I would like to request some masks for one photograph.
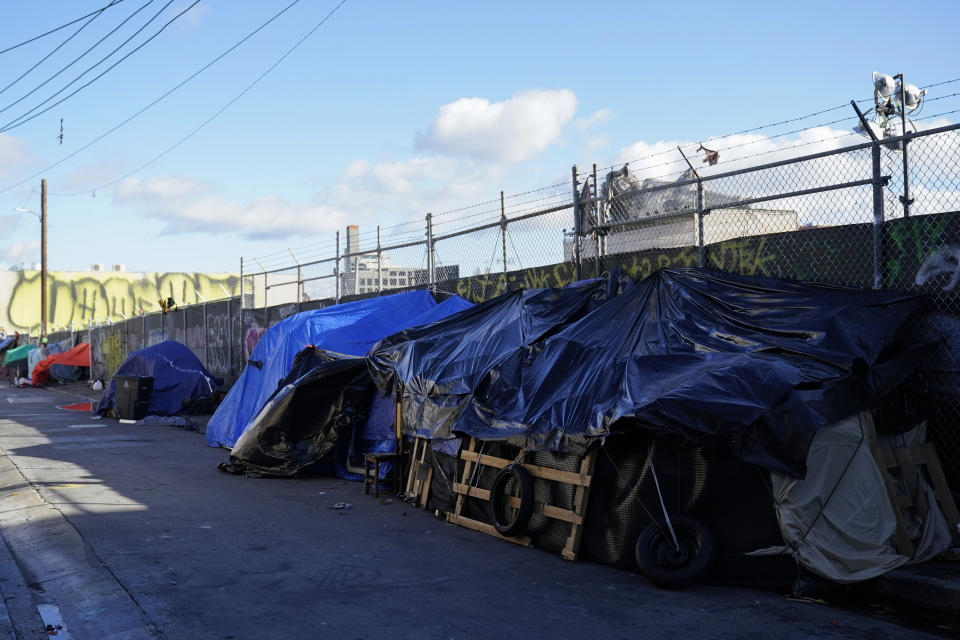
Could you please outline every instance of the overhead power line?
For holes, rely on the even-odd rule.
[[[64,90],[62,89],[49,98],[9,123],[0,128],[0,133],[4,133],[25,123],[49,111],[91,85],[157,37],[170,25],[198,4],[200,0],[196,0],[167,22],[156,32],[136,47],[122,57],[94,78],[82,85],[68,95],[52,104],[46,108],[27,117],[25,116],[44,104]],[[142,27],[116,49],[75,79],[77,80],[98,65],[137,35],[174,1],[170,1]],[[72,85],[73,81],[67,85]]]
[[[143,5],[137,9],[126,18],[118,25],[85,51],[65,66],[41,83],[15,101],[0,109],[0,113],[5,112],[28,97],[53,80],[76,63],[78,62],[110,36],[116,32],[141,11],[154,2],[156,0],[149,0]]]
[[[0,51],[0,55],[8,52],[45,37],[94,15],[98,15],[107,9],[116,5],[125,0],[114,0],[107,5],[103,7],[46,32],[19,43],[6,48]]]
[[[94,188],[93,191],[100,190],[118,183],[135,174],[163,157],[178,147],[192,137],[235,103],[278,66],[325,23],[330,19],[337,10],[345,4],[347,0],[341,0],[327,15],[300,39],[269,67],[250,83],[237,95],[202,123],[172,145],[145,163],[133,170],[111,181]]]
[[[102,10],[94,15],[82,25],[73,33],[58,45],[54,49],[15,79],[0,90],[0,95],[8,89],[25,77],[53,55],[75,37],[97,18],[101,15]]]
[[[182,81],[130,116],[80,148],[32,175],[1,190],[0,194],[7,192],[45,173],[71,159],[127,124],[184,86],[244,43],[302,0],[294,0],[270,18],[229,48]]]

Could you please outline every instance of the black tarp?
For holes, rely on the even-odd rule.
[[[218,466],[224,472],[289,477],[316,463],[333,450],[344,430],[356,428],[365,421],[370,395],[375,391],[363,358],[328,352],[310,346],[297,353],[289,373],[279,382],[276,390],[231,449],[230,462]]]
[[[439,323],[386,338],[367,355],[373,376],[383,391],[395,378],[403,384],[405,421],[422,437],[445,438],[455,434],[509,442],[528,450],[571,450],[613,431],[637,429],[681,436],[687,441],[726,448],[740,459],[770,469],[803,476],[807,449],[817,428],[870,406],[917,367],[930,349],[908,347],[897,341],[898,330],[920,303],[920,297],[897,292],[861,290],[692,269],[662,269],[580,318],[562,315],[576,304],[555,293],[520,292],[480,305]],[[541,303],[555,314],[541,332],[513,309],[520,303]]]
[[[632,281],[616,272],[607,277],[579,282],[568,287],[526,290],[518,290],[481,303],[437,322],[397,333],[382,340],[367,353],[371,375],[382,393],[391,393],[395,382],[401,383],[403,398],[403,423],[412,426],[418,436],[447,439],[452,435],[449,428],[471,400],[477,386],[490,371],[518,350],[534,345],[605,305],[607,301],[631,287]]]

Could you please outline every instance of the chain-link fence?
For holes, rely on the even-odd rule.
[[[807,280],[848,286],[897,289],[927,294],[925,306],[913,329],[919,337],[942,341],[942,349],[910,389],[923,394],[930,430],[954,487],[960,482],[960,350],[960,124],[838,148],[834,138],[803,146],[811,152],[790,157],[790,149],[761,154],[770,162],[746,166],[743,161],[695,166],[680,149],[649,164],[626,164],[580,172],[575,166],[569,180],[519,194],[501,194],[490,201],[386,228],[360,229],[353,225],[323,242],[241,263],[242,297],[131,319],[125,323],[89,328],[94,377],[107,377],[130,351],[166,338],[185,342],[216,375],[231,381],[238,376],[263,331],[291,314],[365,297],[418,288],[431,288],[438,297],[456,293],[475,303],[517,288],[561,286],[619,268],[636,278],[666,266],[704,266],[735,273]]]

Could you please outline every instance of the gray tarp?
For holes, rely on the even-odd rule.
[[[919,562],[940,554],[950,546],[949,527],[928,486],[922,484],[930,497],[930,507],[913,559],[896,553],[893,543],[896,526],[896,517],[885,488],[884,480],[871,452],[877,440],[872,417],[867,411],[821,428],[816,434],[808,454],[806,478],[800,480],[771,471],[772,487],[782,534],[787,548],[793,549],[801,564],[812,573],[836,582],[847,583],[870,579],[909,562]]]

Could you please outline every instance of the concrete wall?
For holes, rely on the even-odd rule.
[[[120,321],[125,316],[130,317],[159,310],[158,300],[172,296],[181,305],[195,304],[205,299],[212,300],[238,296],[240,292],[240,281],[237,275],[226,273],[139,273],[117,272],[48,272],[47,331],[71,325],[78,328],[91,322]],[[1,271],[0,276],[0,327],[9,333],[16,331],[26,333],[40,324],[41,280],[39,271]]]

